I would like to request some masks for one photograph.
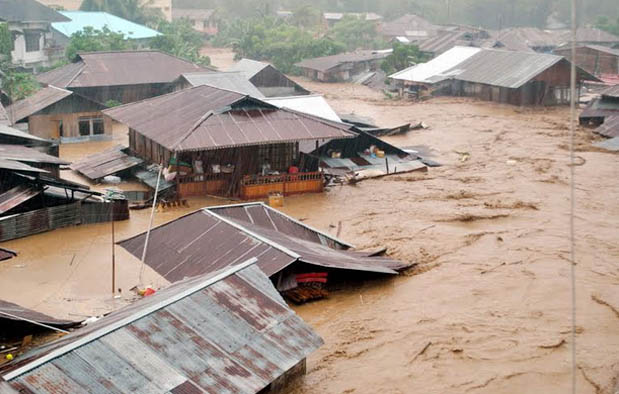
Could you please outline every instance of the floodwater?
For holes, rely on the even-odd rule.
[[[569,167],[567,109],[524,109],[459,98],[441,98],[422,103],[386,100],[382,94],[360,86],[319,84],[301,80],[302,85],[325,94],[335,110],[371,116],[382,126],[422,120],[431,127],[388,139],[398,146],[426,146],[443,166],[427,171],[364,181],[354,186],[335,187],[322,194],[286,198],[283,211],[334,235],[341,221],[340,237],[366,250],[385,245],[392,257],[418,264],[400,277],[370,281],[336,292],[327,299],[293,308],[324,338],[326,344],[308,358],[308,373],[296,393],[519,393],[523,392],[566,393],[570,386],[571,307],[569,249]],[[619,175],[619,156],[590,149],[591,131],[578,129],[576,178],[577,368],[578,393],[613,393],[619,374]],[[111,223],[63,229],[1,244],[20,253],[19,257],[0,263],[0,297],[62,318],[100,314],[130,301],[129,289],[140,282],[158,287],[167,283],[146,266],[140,281],[141,262],[116,247],[117,287],[121,288],[123,297],[114,300],[111,293]],[[132,211],[130,221],[115,223],[117,241],[146,230],[150,210]],[[173,208],[155,215],[155,224],[163,223],[203,206],[226,203],[216,199],[195,199],[188,208]],[[74,159],[112,145],[108,143],[63,146],[62,157]]]

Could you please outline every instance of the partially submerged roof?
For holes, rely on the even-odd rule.
[[[143,159],[128,155],[122,151],[125,148],[119,145],[96,154],[90,155],[79,161],[74,163],[69,167],[73,170],[83,175],[91,180],[95,180],[133,168],[143,163]]]
[[[343,53],[335,55],[307,59],[295,64],[296,67],[325,72],[343,64],[360,62],[383,59],[387,57],[393,50],[358,50],[360,51]]]
[[[437,77],[445,73],[465,60],[480,52],[480,48],[456,46],[437,57],[427,62],[416,65],[390,75],[389,78],[400,80],[423,83],[436,83]]]
[[[563,57],[554,55],[529,52],[518,52],[483,48],[455,47],[430,61],[391,75],[391,78],[400,80],[424,83],[434,83],[449,79],[464,81],[515,89],[522,86],[549,68],[562,61],[568,62]],[[577,71],[581,79],[597,81],[599,79],[577,67]]]
[[[617,114],[604,117],[604,123],[598,127],[594,132],[598,134],[610,138],[619,137],[619,111]]]
[[[66,165],[70,164],[69,162],[62,160],[57,157],[43,153],[35,149],[17,145],[6,145],[0,144],[0,159],[29,163],[39,163],[61,165]]]
[[[66,21],[69,19],[56,11],[34,0],[0,0],[0,21],[13,22],[55,22]]]
[[[0,215],[5,213],[31,199],[43,192],[43,189],[34,185],[26,184],[24,183],[6,191],[0,194]],[[1,312],[0,315],[1,318]]]
[[[84,53],[80,53],[75,62],[62,67],[37,76],[37,80],[46,85],[50,84],[64,88],[70,88],[112,86],[148,84],[171,83],[184,73],[209,71],[208,69],[187,61],[159,51],[145,50],[139,51],[119,51]]]
[[[291,310],[275,290],[269,280],[247,257],[245,262],[218,272],[174,284],[150,296],[136,302],[58,340],[33,350],[17,358],[3,369],[3,377],[12,387],[38,393],[56,393],[59,386],[66,392],[108,392],[191,393],[214,392],[257,393],[304,359],[323,343],[320,337]]]
[[[270,277],[292,264],[298,262],[325,268],[395,274],[399,270],[406,268],[408,264],[381,257],[370,257],[370,254],[343,250],[349,246],[343,242],[307,226],[261,203],[253,203],[203,209],[153,229],[150,234],[149,246],[145,263],[171,282],[206,273],[236,264],[249,256],[258,257],[258,266]],[[136,257],[140,258],[144,247],[145,233],[118,243]]]
[[[12,258],[17,256],[17,252],[13,251],[9,249],[4,248],[0,248],[0,261],[4,261]]]
[[[36,322],[59,328],[68,328],[80,323],[69,320],[57,319],[47,315],[4,300],[0,300],[0,320],[5,319],[3,320],[21,321],[30,320]]]
[[[354,136],[349,127],[288,109],[279,109],[275,106],[243,94],[204,85],[179,91],[139,102],[104,110],[105,114],[133,129],[171,151],[192,151],[222,149],[231,147],[313,140],[329,138],[350,138]]]
[[[244,58],[238,62],[233,65],[228,71],[233,72],[241,72],[247,76],[248,80],[252,78],[257,74],[264,69],[271,65],[268,63],[258,61]]]
[[[606,150],[618,152],[619,150],[619,136],[612,138],[592,144],[595,146]]]
[[[262,99],[262,100],[281,108],[288,108],[296,111],[305,113],[336,122],[343,122],[337,114],[324,98],[322,95],[303,95],[301,96],[274,97]]]
[[[613,85],[615,86],[611,86],[604,90],[600,93],[603,96],[605,96],[613,98],[619,98],[619,85]]]
[[[32,95],[26,98],[16,102],[6,108],[12,123],[12,125],[34,114],[43,109],[52,105],[73,94],[71,91],[53,86],[49,86],[39,90]]]
[[[259,98],[265,97],[249,80],[243,72],[201,72],[199,73],[185,73],[180,77],[183,78],[194,87],[203,85],[207,85],[222,89],[229,90]]]
[[[141,39],[152,38],[160,35],[160,33],[150,28],[105,12],[73,11],[58,11],[70,20],[66,22],[56,22],[52,24],[53,28],[67,37],[71,37],[75,33],[82,31],[87,27],[91,27],[97,30],[101,30],[106,27],[113,32],[124,34],[125,38],[134,39]]]

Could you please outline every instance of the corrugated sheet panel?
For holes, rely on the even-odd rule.
[[[85,67],[84,61],[79,61],[68,64],[59,68],[43,73],[37,75],[36,78],[38,82],[44,85],[51,85],[63,88],[68,87],[71,82],[82,72]]]
[[[595,133],[599,134],[603,136],[611,138],[619,136],[619,114],[609,116],[605,116],[604,123],[595,130]]]
[[[0,138],[4,137],[9,139],[13,141],[15,140],[19,140],[26,144],[35,142],[36,143],[49,143],[51,146],[51,142],[42,138],[35,136],[17,129],[7,126],[9,125],[0,124]]]
[[[0,20],[11,22],[50,22],[65,21],[69,19],[48,7],[34,0],[0,0]]]
[[[74,321],[58,319],[47,315],[4,300],[0,300],[0,319],[5,319],[17,321],[22,321],[22,318],[56,327],[63,328],[72,327],[79,323]]]
[[[13,124],[28,117],[45,108],[71,95],[73,93],[70,91],[52,86],[49,86],[38,91],[32,95],[22,100],[16,102],[7,108],[7,112]]]
[[[23,163],[17,161],[11,160],[7,160],[0,158],[0,169],[24,172],[39,173],[48,173],[48,171],[33,167]]]
[[[189,73],[183,74],[183,77],[193,86],[207,85],[221,89],[234,91],[245,95],[249,95],[253,97],[260,98],[265,97],[248,79],[243,73],[237,72],[206,72],[204,73]]]
[[[160,35],[160,33],[147,27],[105,12],[67,11],[60,11],[58,12],[66,17],[71,21],[51,23],[53,28],[67,37],[71,37],[75,33],[83,31],[87,26],[101,31],[105,26],[113,32],[124,34],[125,38],[136,39],[143,39],[152,38]]]
[[[29,163],[41,163],[63,165],[71,164],[54,156],[53,156],[40,152],[34,149],[23,146],[15,145],[6,145],[0,144],[0,159],[17,161]]]
[[[419,64],[391,75],[388,77],[398,80],[423,83],[432,83],[434,77],[444,74],[446,71],[451,69],[482,50],[479,48],[456,46],[428,62]]]
[[[103,318],[93,324],[22,356],[4,370],[4,376],[14,388],[24,388],[39,393],[112,392],[192,393],[199,392],[236,393],[257,393],[324,343],[280,298],[271,297],[272,289],[266,294],[262,289],[262,283],[268,280],[258,268],[253,266],[215,281],[212,277],[201,277],[178,283]],[[53,351],[59,356],[51,360],[42,359]],[[43,363],[35,369],[27,365],[38,361]],[[77,347],[77,340],[86,342]],[[15,372],[20,366],[28,369]]]
[[[4,261],[12,258],[17,256],[17,253],[14,251],[8,249],[2,248],[0,248],[0,261]],[[1,390],[0,392],[1,394]]]
[[[74,163],[70,166],[71,169],[80,173],[90,179],[94,180],[123,171],[127,170],[143,163],[143,160],[126,154],[122,151],[125,148],[120,145],[100,153],[88,156],[84,160]]]
[[[295,64],[297,67],[320,71],[320,72],[324,72],[345,63],[353,63],[360,62],[383,59],[387,57],[391,52],[386,51],[359,50],[361,51],[343,53],[335,55],[307,59]]]
[[[0,214],[3,214],[18,206],[36,196],[40,194],[44,190],[38,187],[26,184],[22,184],[15,187],[1,194],[0,195]]]
[[[343,122],[337,114],[324,98],[322,95],[304,95],[302,96],[278,97],[265,98],[263,100],[280,108],[288,108],[300,112],[305,113],[336,122]]]
[[[580,27],[577,29],[576,40],[578,42],[582,42],[593,43],[597,42],[602,43],[619,43],[619,36],[614,35],[610,33],[597,28],[587,27]],[[571,31],[567,30],[563,30],[563,33],[560,37],[563,42],[571,42],[572,38]]]
[[[611,151],[615,151],[615,152],[619,151],[619,136],[613,138],[593,144],[594,146],[605,149]],[[619,135],[619,130],[617,130],[617,135]]]
[[[619,98],[619,85],[614,85],[616,86],[612,86],[606,89],[601,92],[601,95],[614,98]]]
[[[233,65],[228,71],[235,72],[241,72],[246,75],[249,80],[265,68],[269,66],[269,64],[264,62],[243,58],[238,62]]]

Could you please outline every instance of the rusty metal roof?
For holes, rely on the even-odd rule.
[[[71,91],[55,87],[56,86],[49,86],[39,90],[31,96],[16,102],[6,108],[12,124],[14,124],[26,118],[51,105],[56,103],[73,94]]]
[[[71,164],[69,162],[62,160],[57,157],[40,152],[38,150],[18,145],[6,145],[0,144],[0,159],[16,161],[28,163],[41,163],[63,165]]]
[[[280,109],[270,104],[239,93],[203,85],[135,103],[109,109],[103,112],[109,116],[172,151],[207,150],[227,148],[231,147],[330,138],[349,138],[354,136],[349,126],[329,121],[287,109]]]
[[[201,73],[186,73],[180,76],[193,86],[207,85],[218,88],[237,92],[249,96],[260,98],[265,97],[249,80],[242,72],[205,72]]]
[[[17,129],[7,126],[9,125],[0,124],[0,143],[14,143],[28,145],[50,145],[53,143],[51,141],[41,138]]]
[[[56,393],[59,386],[66,392],[108,392],[197,393],[210,392],[257,393],[298,363],[323,344],[321,338],[288,307],[267,278],[256,266],[249,266],[253,259],[227,270],[177,283],[99,320],[60,339],[25,354],[2,369],[3,378],[14,388],[39,393]]]
[[[47,315],[4,300],[0,300],[0,319],[18,321],[22,321],[25,319],[60,328],[65,328],[72,327],[80,323],[78,322],[69,320],[57,319]]]
[[[360,51],[343,53],[335,55],[307,59],[295,64],[297,67],[320,71],[321,72],[325,72],[340,65],[348,63],[352,63],[384,59],[392,52],[388,51],[358,50]]]
[[[106,52],[80,53],[76,62],[37,76],[39,82],[67,88],[93,87],[164,83],[170,83],[177,79],[182,73],[203,72],[210,70],[209,69],[159,51],[113,51]]]
[[[595,133],[607,137],[611,138],[615,137],[619,137],[619,111],[617,114],[604,117],[604,123],[595,130]]]
[[[59,22],[67,21],[71,20],[58,12],[34,0],[0,0],[0,21],[13,22],[19,22],[23,23],[30,22]]]
[[[26,164],[17,161],[11,160],[5,160],[0,158],[0,169],[5,170],[25,172],[38,173],[48,173],[48,171],[30,166]]]
[[[168,280],[172,282],[188,277],[204,274],[236,264],[249,256],[257,256],[258,266],[270,277],[297,261],[321,267],[391,274],[395,274],[410,265],[393,260],[345,250],[349,245],[307,226],[261,204],[242,204],[238,205],[203,209],[170,222],[152,230],[145,263]],[[141,258],[145,239],[145,233],[118,243],[136,257]]]
[[[88,178],[94,180],[123,171],[130,169],[143,163],[142,159],[125,154],[122,150],[126,148],[119,145],[96,154],[90,155],[82,160],[74,163],[70,167],[71,169],[78,172]]]
[[[27,201],[43,192],[42,188],[33,185],[25,184],[21,184],[11,189],[6,191],[0,195],[0,215],[5,213]]]

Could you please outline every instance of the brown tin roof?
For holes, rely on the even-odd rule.
[[[128,155],[123,152],[124,147],[120,145],[96,154],[91,155],[78,162],[73,163],[70,167],[72,170],[76,171],[92,180],[96,180],[137,166],[143,162],[141,159]]]
[[[32,95],[26,98],[16,102],[6,108],[12,123],[12,125],[63,99],[73,94],[71,91],[55,87],[56,86],[49,86],[39,90]]]

